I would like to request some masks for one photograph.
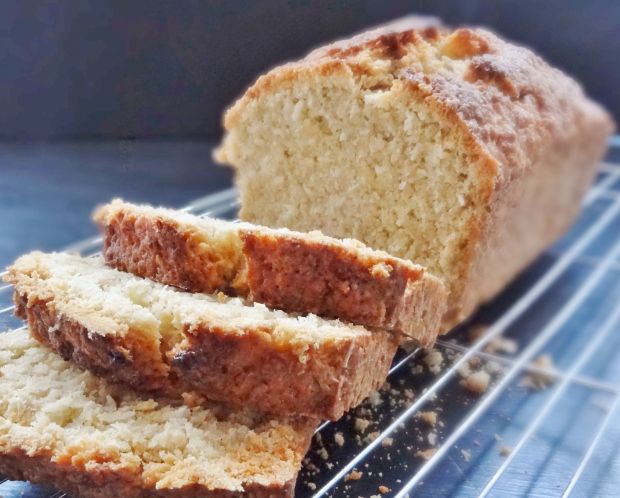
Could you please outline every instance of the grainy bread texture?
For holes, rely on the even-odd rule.
[[[317,422],[301,418],[270,418],[248,410],[235,411],[214,405],[193,403],[192,396],[186,395],[187,402],[140,397],[125,387],[111,384],[66,362],[48,348],[39,344],[23,331],[0,333],[0,474],[8,478],[52,485],[82,498],[175,498],[292,497],[297,473]]]
[[[147,391],[177,393],[191,389],[211,399],[239,406],[247,406],[277,414],[300,414],[320,418],[336,419],[382,385],[397,347],[397,338],[391,332],[375,331],[313,316],[293,316],[280,311],[273,311],[260,304],[246,305],[238,298],[187,293],[107,267],[101,258],[87,258],[66,254],[31,253],[18,259],[5,277],[15,288],[16,313],[27,320],[31,332],[36,339],[49,345],[64,357],[97,374]]]
[[[221,291],[265,304],[270,307],[291,312],[312,313],[370,327],[392,330],[427,347],[431,346],[439,330],[446,303],[446,293],[442,282],[419,266],[368,247],[354,240],[339,240],[317,233],[304,233],[199,217],[166,209],[134,205],[117,200],[99,208],[94,215],[104,234],[104,256],[107,263],[116,268],[190,291],[211,293]]]
[[[234,166],[240,195],[242,220],[305,231],[318,229],[331,236],[354,238],[399,257],[415,261],[446,281],[450,294],[444,329],[466,318],[482,302],[490,299],[572,223],[614,126],[606,112],[586,97],[578,84],[527,49],[508,43],[487,30],[465,28],[450,30],[434,27],[418,29],[406,22],[317,49],[302,60],[278,67],[258,79],[225,114],[226,135],[215,159]]]

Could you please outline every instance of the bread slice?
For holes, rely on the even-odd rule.
[[[259,78],[225,114],[226,135],[215,158],[233,166],[241,200],[240,218],[250,222],[305,231],[318,229],[333,237],[351,237],[396,256],[417,262],[444,280],[450,294],[445,329],[469,316],[478,305],[496,295],[510,280],[568,228],[579,212],[582,198],[592,180],[614,126],[608,113],[586,97],[577,83],[527,49],[513,45],[483,28],[419,28],[420,22],[405,21],[317,49],[301,60],[277,67]]]
[[[220,406],[196,402],[196,397],[188,394],[180,400],[141,397],[126,387],[112,384],[63,360],[48,348],[37,343],[24,331],[0,333],[0,475],[17,480],[27,480],[56,487],[82,498],[131,498],[158,497],[162,498],[229,497],[292,497],[297,473],[317,422],[301,418],[271,418],[249,410],[234,411]]]
[[[238,295],[280,310],[315,314],[343,320],[356,324],[396,331],[426,347],[431,346],[437,334],[446,305],[446,294],[443,284],[423,268],[380,251],[375,251],[354,240],[337,240],[318,233],[303,233],[195,216],[166,209],[140,206],[116,200],[99,208],[94,215],[104,234],[104,255],[106,262],[116,268],[195,292],[211,293],[219,291]]]
[[[35,338],[51,346],[64,357],[97,374],[148,391],[177,393],[190,388],[210,399],[278,414],[301,414],[319,418],[336,419],[382,385],[397,347],[396,337],[387,331],[373,331],[312,315],[293,316],[281,311],[273,311],[260,304],[246,305],[240,299],[182,292],[164,285],[107,267],[101,258],[86,258],[62,253],[48,254],[35,252],[20,258],[9,269],[6,281],[14,284],[17,315],[26,319]]]

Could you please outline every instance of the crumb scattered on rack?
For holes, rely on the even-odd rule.
[[[383,400],[379,391],[374,391],[373,394],[372,392],[368,398],[369,403],[372,407],[376,407],[382,404]]]
[[[485,348],[485,352],[492,354],[499,353],[514,354],[518,351],[519,347],[518,343],[513,339],[507,338],[502,336],[498,336],[491,339]]]
[[[468,451],[464,449],[461,449],[460,451],[463,459],[465,462],[469,462],[471,458],[471,453]]]
[[[324,460],[328,460],[329,456],[328,452],[327,452],[326,448],[322,447],[316,451],[317,455],[318,455]]]
[[[363,432],[367,429],[370,424],[370,420],[358,417],[355,420],[355,424],[354,426],[356,431],[359,432]]]
[[[437,423],[437,413],[434,411],[422,411],[424,412],[419,412],[417,415],[420,419],[428,425],[432,427],[435,427]]]
[[[533,372],[524,376],[521,380],[520,385],[532,390],[542,390],[554,383],[554,376],[541,372]],[[554,367],[554,363],[552,358],[549,354],[544,354],[539,356],[532,362],[532,366],[538,369],[547,370],[552,370]]]
[[[360,480],[363,476],[363,472],[355,470],[354,470],[349,473],[350,474],[345,475],[344,480],[346,482],[351,481],[355,481]]]
[[[370,433],[364,438],[364,440],[366,443],[370,443],[377,439],[380,434],[380,432],[378,431],[374,431]]]
[[[424,368],[423,365],[418,363],[419,364],[415,364],[411,369],[411,373],[414,375],[419,375],[423,373],[424,372]]]
[[[439,350],[435,349],[431,349],[426,352],[423,360],[429,371],[434,374],[437,374],[441,372],[441,368],[444,362],[443,354]]]
[[[306,484],[309,489],[315,491],[317,487],[315,483],[313,482],[307,482]]]
[[[501,456],[507,457],[508,456],[512,453],[513,449],[511,447],[507,446],[502,446],[499,451]]]
[[[437,434],[434,432],[430,432],[427,437],[428,441],[431,446],[435,446],[437,442]]]
[[[387,437],[383,439],[381,443],[383,447],[389,447],[393,445],[393,438],[389,437]]]
[[[392,490],[388,487],[383,485],[380,485],[378,488],[379,493],[384,494],[388,493]]]
[[[429,460],[436,453],[437,449],[435,448],[427,448],[429,449],[422,450],[418,450],[415,454],[414,456],[425,460]]]
[[[337,445],[341,447],[343,446],[345,441],[344,436],[342,432],[336,432],[334,435],[334,440]]]
[[[460,383],[466,390],[473,394],[480,395],[484,393],[488,388],[490,381],[490,374],[484,370],[480,370],[473,373],[461,380]]]

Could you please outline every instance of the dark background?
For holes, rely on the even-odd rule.
[[[480,24],[490,26],[505,36],[537,48],[548,60],[575,75],[595,98],[607,105],[620,122],[620,0],[406,1],[204,0],[0,0],[0,269],[21,253],[32,249],[57,250],[97,232],[89,218],[94,206],[119,196],[132,201],[177,206],[231,185],[231,170],[211,164],[211,149],[219,139],[221,111],[253,81],[257,74],[282,61],[302,55],[312,47],[359,30],[410,13],[434,14],[450,24]]]
[[[618,121],[620,117],[620,0],[539,0],[349,1],[261,0],[257,1],[159,0],[66,0],[62,1],[0,0],[0,139],[18,139],[179,137],[212,138],[219,136],[221,111],[261,72],[286,59],[297,57],[316,45],[396,17],[415,12],[438,15],[448,23],[487,25],[509,38],[534,47],[552,63],[581,79],[589,93],[612,110]]]

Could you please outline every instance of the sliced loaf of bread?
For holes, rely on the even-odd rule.
[[[248,298],[274,308],[291,312],[312,313],[361,325],[397,331],[425,346],[433,345],[446,305],[446,292],[442,283],[423,268],[412,263],[372,249],[355,240],[340,240],[325,236],[319,232],[303,233],[282,229],[272,229],[247,223],[236,223],[159,208],[136,205],[116,200],[96,210],[94,217],[104,232],[104,255],[107,263],[116,268],[195,292],[211,293],[220,291]]]
[[[191,389],[211,399],[279,414],[300,414],[321,418],[336,419],[382,385],[397,347],[396,335],[386,331],[373,331],[312,315],[296,316],[280,311],[273,311],[261,304],[246,305],[238,298],[189,293],[107,267],[100,257],[86,258],[62,253],[48,254],[35,252],[21,257],[11,266],[5,279],[14,285],[17,315],[28,320],[29,328],[36,339],[48,344],[64,357],[97,374],[147,391],[174,392]]]
[[[317,422],[302,418],[271,418],[249,410],[234,411],[221,406],[196,403],[196,396],[186,395],[184,399],[168,400],[141,397],[126,387],[112,384],[63,360],[48,348],[39,344],[23,331],[0,333],[0,475],[17,480],[27,480],[56,487],[82,498],[126,498],[265,497],[292,497],[298,470]]]
[[[419,263],[444,280],[450,294],[444,330],[470,316],[479,305],[491,299],[574,222],[614,127],[609,114],[585,95],[580,85],[528,49],[515,45],[484,29],[439,27],[412,17],[317,49],[299,60],[276,67],[260,77],[226,113],[224,121],[226,132],[216,160],[233,166],[241,201],[240,217],[245,221],[304,231],[317,229],[333,237],[353,237],[375,248]]]

